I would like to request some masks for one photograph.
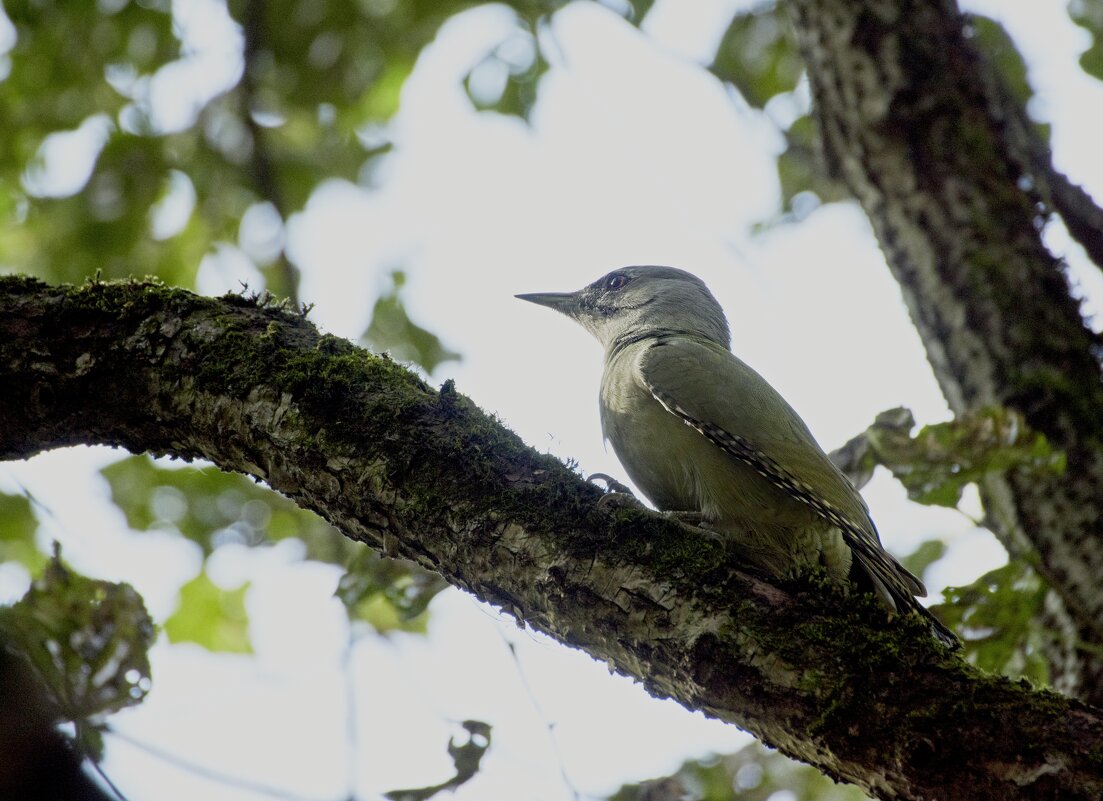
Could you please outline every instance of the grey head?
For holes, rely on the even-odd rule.
[[[600,341],[607,351],[629,341],[667,334],[688,334],[705,338],[727,348],[730,343],[729,327],[721,307],[702,280],[684,270],[664,266],[628,266],[611,272],[576,292],[519,294],[517,298],[554,309],[577,321]]]

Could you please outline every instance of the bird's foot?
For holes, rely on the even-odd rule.
[[[719,542],[725,541],[725,536],[711,527],[709,519],[702,513],[698,511],[682,511],[672,510],[662,512],[663,516],[694,528],[699,533],[711,540]]]
[[[591,482],[599,481],[605,484],[607,493],[620,493],[634,496],[630,489],[625,485],[609,475],[604,473],[597,472],[587,476],[586,481]]]
[[[701,512],[695,511],[682,511],[670,510],[661,513],[667,517],[689,525],[700,526],[706,522],[706,518]]]
[[[608,475],[603,473],[594,473],[587,477],[586,481],[602,481],[606,487],[605,494],[598,500],[598,507],[607,510],[618,508],[644,508],[642,503],[631,491],[627,486]]]

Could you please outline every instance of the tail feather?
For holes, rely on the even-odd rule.
[[[855,557],[855,566],[859,567],[872,584],[878,597],[891,609],[902,613],[915,612],[926,618],[935,637],[944,644],[955,649],[962,647],[960,641],[954,633],[917,600],[915,596],[924,597],[927,593],[923,583],[899,563],[895,558],[879,547],[873,547],[865,537],[854,537],[851,532],[844,531],[844,536]]]

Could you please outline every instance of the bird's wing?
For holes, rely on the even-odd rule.
[[[924,585],[884,551],[863,499],[846,477],[830,461],[798,414],[760,375],[726,349],[711,342],[683,337],[663,337],[640,355],[639,368],[646,386],[659,403],[736,459],[743,462],[841,530],[845,540],[883,597],[892,604],[905,594],[925,596]],[[690,383],[698,375],[709,383],[698,392]]]

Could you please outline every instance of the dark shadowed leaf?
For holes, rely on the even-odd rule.
[[[457,745],[454,738],[449,739],[448,752],[454,763],[456,773],[454,777],[440,784],[419,788],[390,791],[384,795],[390,801],[424,801],[444,791],[452,791],[464,784],[477,774],[482,758],[491,744],[491,725],[477,720],[465,720],[461,725],[467,733],[467,741]]]
[[[0,608],[0,635],[6,648],[26,657],[52,697],[52,703],[68,720],[85,721],[140,702],[150,688],[150,672],[147,654],[154,637],[155,628],[138,593],[128,584],[96,580],[81,576],[64,565],[56,549],[42,576],[35,580],[23,598],[11,607]]]
[[[1042,627],[1044,600],[1048,588],[1034,571],[1021,560],[1015,560],[1002,567],[987,573],[968,586],[947,588],[944,593],[946,602],[935,607],[940,618],[962,636],[967,658],[983,669],[1016,678],[1023,676],[1042,686],[1048,682],[1046,647],[1054,635]]]

